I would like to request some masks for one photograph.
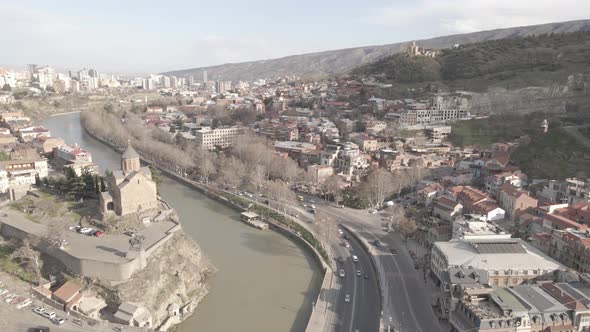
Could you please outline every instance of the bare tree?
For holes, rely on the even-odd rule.
[[[340,178],[337,174],[333,174],[325,180],[323,184],[322,183],[322,188],[325,194],[328,195],[333,195],[336,200],[337,195],[340,190],[341,187],[340,182]]]
[[[24,239],[21,246],[14,251],[11,255],[11,259],[17,261],[19,265],[24,269],[33,272],[37,278],[38,286],[42,283],[40,254],[32,248],[29,239]]]
[[[400,221],[399,226],[399,230],[401,234],[403,234],[406,240],[413,234],[415,233],[418,227],[417,228],[416,222],[412,219],[402,218]]]
[[[376,208],[383,205],[386,198],[394,191],[393,187],[394,183],[392,174],[380,168],[371,172],[367,178],[366,182],[363,184],[362,193],[365,197],[371,206],[371,207]]]

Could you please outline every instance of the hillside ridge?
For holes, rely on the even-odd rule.
[[[317,77],[345,73],[356,67],[372,62],[404,50],[409,41],[390,44],[358,47],[287,56],[279,58],[237,63],[229,63],[211,66],[169,71],[160,74],[182,77],[194,76],[198,81],[202,76],[206,69],[210,80],[250,80],[290,75],[296,75],[304,77]],[[562,33],[582,31],[590,31],[590,19],[576,21],[558,22],[527,26],[507,28],[436,37],[428,39],[416,40],[419,45],[426,48],[446,48],[458,44],[467,44],[489,40],[555,33]]]

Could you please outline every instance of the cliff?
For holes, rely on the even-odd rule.
[[[103,288],[98,292],[107,299],[107,303],[113,308],[123,302],[129,302],[143,304],[152,314],[154,326],[160,326],[168,317],[168,308],[171,304],[175,304],[182,308],[188,305],[188,311],[192,312],[208,292],[207,277],[216,270],[205,257],[199,247],[188,234],[181,230],[177,232],[166,244],[156,250],[148,259],[146,268],[135,274],[128,282],[109,289]]]

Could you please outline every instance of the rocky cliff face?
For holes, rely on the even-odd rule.
[[[191,237],[181,230],[177,232],[169,241],[153,253],[148,260],[146,268],[136,274],[127,282],[107,291],[109,304],[118,304],[122,302],[142,303],[152,314],[154,326],[160,325],[168,316],[167,308],[173,303],[181,307],[191,303],[193,311],[201,299],[208,293],[207,276],[214,272],[214,267],[204,256],[201,250]]]

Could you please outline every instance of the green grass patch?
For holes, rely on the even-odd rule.
[[[552,179],[563,179],[569,177],[590,178],[590,150],[579,143],[572,137],[559,128],[555,128],[544,135],[539,134],[531,137],[533,141],[528,145],[518,148],[512,156],[512,160],[516,164],[531,178]]]
[[[15,262],[11,259],[11,255],[14,250],[12,248],[5,246],[0,246],[0,269],[6,272],[16,276],[22,280],[30,283],[36,281],[36,275],[27,272]]]

